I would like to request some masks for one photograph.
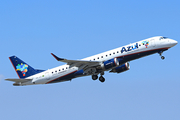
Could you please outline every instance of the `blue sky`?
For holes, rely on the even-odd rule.
[[[180,116],[180,97],[179,60],[180,58],[179,53],[180,49],[178,45],[163,53],[166,58],[163,62],[158,54],[153,55],[130,62],[131,69],[121,74],[115,74],[106,72],[104,76],[106,79],[105,84],[98,81],[93,81],[90,76],[75,79],[70,82],[66,82],[48,85],[43,85],[19,87],[12,86],[12,82],[5,81],[4,78],[18,78],[8,58],[10,56],[15,55],[19,57],[35,68],[44,69],[48,69],[64,64],[55,60],[50,53],[52,52],[62,58],[75,59],[80,59],[128,44],[134,42],[151,37],[161,35],[180,41],[179,33],[180,29],[180,9],[178,0],[158,0],[150,1],[138,0],[134,1],[130,0],[126,1],[114,0],[94,0],[82,1],[64,0],[60,1],[56,0],[49,1],[45,0],[34,0],[28,1],[14,0],[0,1],[0,52],[0,99],[0,118],[4,120],[17,120],[21,119],[32,120],[50,120],[48,119],[83,120],[101,119],[108,120],[110,119],[117,120],[121,119],[126,120],[171,120],[179,120]]]

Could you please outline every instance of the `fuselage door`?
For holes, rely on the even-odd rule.
[[[152,39],[150,40],[150,44],[153,48],[154,47],[156,46],[155,41],[156,40]]]
[[[50,78],[48,69],[45,73],[44,78],[45,76],[46,80],[49,80]]]

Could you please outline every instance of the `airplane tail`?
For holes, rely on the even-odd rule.
[[[13,56],[9,57],[9,58],[14,68],[20,79],[26,78],[33,75],[38,73],[38,71],[33,68],[29,65],[17,57],[16,56]]]

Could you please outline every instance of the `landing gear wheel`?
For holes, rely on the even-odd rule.
[[[163,51],[160,51],[158,52],[161,57],[162,60],[166,59],[164,58],[166,57],[162,56]]]
[[[164,60],[166,58],[163,56],[161,56],[161,59]]]
[[[99,79],[98,78],[98,76],[96,75],[92,75],[92,79],[95,80]]]
[[[100,76],[99,79],[100,82],[105,82],[105,78],[102,76]]]

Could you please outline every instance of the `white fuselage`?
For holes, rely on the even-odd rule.
[[[143,53],[145,57],[146,56],[146,52],[158,50],[162,50],[171,48],[172,47],[176,44],[177,44],[177,41],[168,38],[164,38],[161,36],[157,36],[159,37],[154,37],[150,38],[140,41],[134,43],[121,47],[105,52],[92,56],[83,59],[81,60],[92,61],[98,61],[102,62],[106,61],[110,59],[122,57],[140,53]],[[27,82],[21,84],[23,85],[27,85],[42,84],[46,84],[54,80],[71,74],[80,70],[81,70],[81,67],[76,67],[74,66],[72,67],[66,64],[61,66],[47,70],[43,72],[36,74],[27,78],[28,79],[32,79],[34,80]],[[145,41],[148,41],[148,44],[146,44],[147,42],[145,44]],[[71,80],[71,78],[67,79],[70,80]],[[130,60],[126,61],[127,62]],[[143,43],[144,41],[144,45]],[[147,55],[149,55],[148,53]],[[106,71],[105,69],[104,71]],[[65,79],[64,81],[66,81]]]

